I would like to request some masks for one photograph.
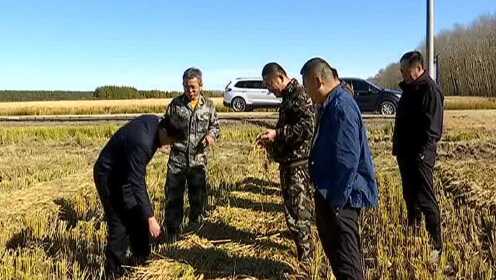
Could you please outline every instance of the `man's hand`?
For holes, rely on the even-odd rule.
[[[215,138],[209,134],[209,135],[206,136],[203,142],[204,146],[210,146],[214,144],[215,142]]]
[[[158,150],[160,150],[158,151],[165,154],[170,153],[171,147],[170,145],[162,145],[164,146],[160,146]]]
[[[150,217],[149,219],[148,217],[148,222],[150,235],[154,238],[155,238],[159,237],[161,232],[161,228],[157,221],[155,217]]]
[[[270,129],[258,136],[256,140],[257,144],[263,147],[267,147],[268,144],[274,142],[276,138],[276,130]]]

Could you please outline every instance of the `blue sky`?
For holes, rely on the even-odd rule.
[[[320,1],[267,0],[237,1],[232,0],[190,1],[98,1],[94,0],[68,1],[47,1],[0,0],[0,89],[54,89],[91,90],[100,85],[128,85],[143,89],[181,89],[181,74],[187,67],[194,66],[203,69],[206,88],[221,90],[229,79],[240,76],[258,76],[264,64],[271,61],[279,62],[296,77],[304,61],[314,56],[324,57],[337,68],[342,76],[369,77],[391,62],[398,60],[402,53],[419,46],[425,36],[425,0],[403,1],[394,0]],[[436,0],[436,32],[452,27],[455,23],[468,24],[479,16],[496,12],[496,0]]]

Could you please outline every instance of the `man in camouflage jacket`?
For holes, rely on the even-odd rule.
[[[273,159],[280,164],[280,176],[286,222],[292,237],[296,244],[298,260],[307,268],[312,259],[313,249],[311,230],[311,223],[313,215],[313,192],[308,171],[308,158],[311,147],[314,127],[314,111],[312,103],[309,97],[295,79],[290,79],[282,67],[276,63],[269,63],[264,67],[262,74],[265,84],[270,91],[283,99],[279,109],[279,118],[275,130],[268,130],[258,138],[258,143],[266,148]]]
[[[207,164],[208,146],[212,145],[219,136],[220,129],[216,111],[213,102],[201,95],[202,83],[202,74],[200,70],[195,68],[189,68],[184,73],[183,78],[184,94],[173,99],[169,105],[166,112],[172,123],[180,132],[178,139],[172,147],[170,152],[166,182],[165,186],[166,192],[165,222],[169,241],[174,242],[177,238],[183,218],[183,198],[186,185],[188,186],[188,194],[190,206],[189,219],[190,226],[200,224],[207,205]]]

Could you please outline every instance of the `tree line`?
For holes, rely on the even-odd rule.
[[[86,100],[93,99],[93,91],[46,91],[34,90],[30,91],[24,90],[0,90],[0,102],[28,101],[44,101],[67,100]]]
[[[94,94],[94,99],[132,99],[155,98],[173,98],[182,94],[184,92],[176,91],[148,90],[138,90],[134,87],[120,86],[103,86],[95,89]],[[221,91],[203,90],[203,95],[207,97],[219,97],[223,96],[223,92]]]
[[[468,25],[456,25],[450,30],[446,30],[439,33],[435,38],[435,46],[438,65],[439,82],[445,95],[458,96],[477,96],[496,97],[496,14],[480,17],[472,23]],[[382,69],[373,77],[369,80],[388,88],[398,88],[398,83],[402,80],[399,68],[399,63],[395,62]],[[425,53],[425,42],[420,45],[419,50]]]
[[[110,85],[98,87],[93,91],[61,91],[21,90],[0,90],[0,102],[31,101],[45,101],[68,100],[83,100],[128,99],[162,98],[173,98],[182,94],[180,91],[144,90],[139,90],[133,87],[125,86],[115,86]],[[203,94],[208,97],[223,97],[223,91],[204,90]]]

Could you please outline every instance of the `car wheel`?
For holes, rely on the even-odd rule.
[[[246,103],[244,99],[240,97],[237,97],[233,99],[232,102],[231,101],[233,111],[238,112],[242,112],[246,110]]]
[[[380,114],[385,115],[392,115],[396,114],[396,106],[393,102],[389,101],[383,101],[379,106],[379,110]]]

